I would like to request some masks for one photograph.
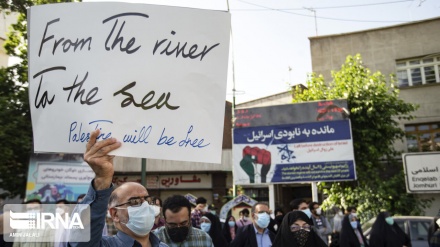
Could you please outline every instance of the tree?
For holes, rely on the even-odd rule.
[[[385,76],[379,72],[372,73],[369,69],[363,66],[360,54],[353,56],[348,56],[339,71],[332,71],[332,82],[326,84],[322,75],[311,74],[308,79],[306,89],[302,90],[298,86],[293,89],[294,102],[300,102],[318,100],[347,99],[351,121],[355,159],[356,165],[357,181],[325,183],[319,183],[320,190],[329,197],[323,202],[325,206],[340,205],[345,207],[356,205],[363,219],[368,219],[377,214],[384,209],[396,214],[409,215],[420,214],[423,204],[417,201],[413,196],[406,193],[404,177],[402,165],[396,159],[400,153],[393,148],[394,141],[404,138],[405,133],[399,126],[398,119],[412,119],[411,113],[416,110],[418,106],[405,102],[399,98],[399,91],[396,87],[394,76],[390,76],[390,82],[386,80]]]
[[[1,159],[0,164],[0,188],[4,189],[10,192],[12,196],[20,195],[23,196],[26,188],[26,179],[28,168],[30,155],[32,151],[32,129],[28,93],[28,83],[27,74],[28,70],[27,51],[27,8],[33,5],[63,2],[72,2],[70,1],[44,0],[13,0],[11,1],[1,1],[0,6],[0,11],[8,14],[12,11],[19,14],[17,22],[12,25],[12,31],[8,33],[8,37],[4,46],[7,54],[12,57],[16,57],[21,60],[18,64],[5,68],[0,68],[0,109],[2,109],[0,113],[0,155]]]

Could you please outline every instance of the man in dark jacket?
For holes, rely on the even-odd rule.
[[[267,228],[270,222],[270,211],[269,206],[265,203],[260,202],[255,204],[252,208],[251,217],[252,215],[253,224],[248,225],[238,229],[237,234],[235,238],[231,243],[230,247],[268,247],[272,246],[275,236],[273,232],[269,231]]]

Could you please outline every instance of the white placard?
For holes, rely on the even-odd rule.
[[[111,154],[122,156],[217,163],[221,163],[221,158],[228,61],[230,22],[230,14],[226,12],[141,4],[117,3],[65,3],[30,7],[29,13],[29,95],[31,107],[35,152],[83,153],[91,130],[99,128],[101,132],[99,140],[115,136],[123,146]]]
[[[440,152],[424,152],[422,153],[408,153],[402,154],[402,157],[406,178],[407,193],[425,193],[440,192]]]

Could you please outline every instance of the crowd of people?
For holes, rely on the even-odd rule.
[[[291,211],[285,213],[280,209],[275,210],[274,214],[266,202],[258,202],[251,207],[242,209],[237,219],[230,213],[223,223],[214,211],[210,210],[205,198],[199,196],[194,207],[183,195],[173,195],[163,201],[159,198],[150,196],[147,189],[139,183],[127,182],[116,188],[112,185],[113,172],[113,157],[107,154],[113,150],[119,148],[121,144],[112,138],[97,142],[96,137],[100,134],[98,130],[91,133],[84,158],[96,174],[87,193],[78,198],[77,205],[89,205],[90,224],[85,228],[91,232],[90,240],[85,242],[78,241],[82,230],[71,229],[53,243],[27,243],[23,241],[15,242],[13,246],[59,247],[70,246],[75,247],[94,246],[189,247],[283,247],[289,246],[300,247],[314,246],[351,247],[411,247],[410,239],[399,227],[388,212],[380,213],[372,227],[369,242],[364,236],[355,207],[348,207],[345,213],[338,207],[331,221],[324,216],[321,206],[318,202],[308,202],[303,199],[295,199],[290,204]],[[434,246],[440,246],[440,230],[438,230],[439,219],[430,237],[435,240]],[[56,210],[65,212],[67,201],[58,201]],[[85,215],[84,207],[77,206],[74,212]],[[30,208],[36,207],[42,202],[27,202]]]

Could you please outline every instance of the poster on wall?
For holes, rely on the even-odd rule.
[[[303,124],[272,126],[266,126],[234,129],[234,146],[233,150],[234,164],[234,183],[239,184],[268,183],[299,182],[355,180],[355,172],[353,146],[349,120],[339,120],[341,121],[321,122]]]
[[[356,179],[354,154],[350,120],[345,118],[341,110],[331,110],[341,117],[329,120],[317,119],[313,122],[306,122],[314,119],[296,120],[300,123],[295,123],[279,125],[266,125],[269,120],[262,118],[255,122],[250,121],[252,127],[242,127],[234,129],[233,163],[234,184],[253,184],[276,183],[333,181],[344,181]],[[285,111],[280,111],[275,105],[272,110],[285,115],[289,113]],[[269,112],[269,109],[264,109],[259,112]],[[320,106],[316,102],[312,102],[316,106]]]
[[[100,129],[98,140],[114,137],[123,144],[111,154],[120,156],[200,162],[221,163],[221,159],[229,50],[230,16],[229,12],[157,5],[112,2],[90,3],[68,3],[33,6],[28,11],[29,35],[28,55],[29,61],[29,96],[32,119],[35,152],[74,153],[83,153],[91,131]]]
[[[42,203],[54,203],[61,199],[65,199],[74,202],[80,194],[86,193],[91,182],[95,175],[91,168],[83,160],[83,154],[35,154],[31,156],[28,173],[28,177],[26,191],[26,200],[37,199],[41,200]]]

